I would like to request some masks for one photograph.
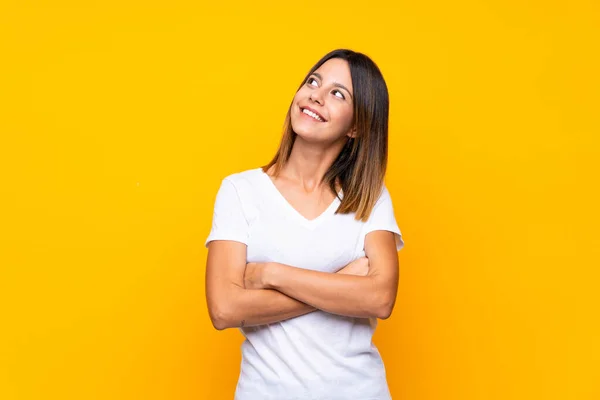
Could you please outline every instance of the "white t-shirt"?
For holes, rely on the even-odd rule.
[[[385,369],[379,353],[371,340],[378,319],[346,317],[318,310],[302,316],[271,324],[240,328],[246,339],[243,343],[241,369],[235,396],[235,400],[286,400],[290,399],[349,400],[382,400],[391,398],[387,385]],[[387,230],[395,233],[397,250],[401,249],[404,243],[395,219],[389,191],[384,188],[367,222],[356,221],[353,214],[334,214],[341,202],[336,198],[322,214],[313,220],[308,220],[293,208],[278,190],[268,175],[258,168],[231,175],[223,179],[215,201],[212,228],[205,245],[214,240],[232,240],[247,244],[247,262],[276,262],[307,269],[333,273],[364,254],[364,239],[367,233],[376,230]]]

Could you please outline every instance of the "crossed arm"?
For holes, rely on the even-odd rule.
[[[209,312],[214,327],[219,330],[235,327],[267,324],[306,314],[317,309],[336,314],[357,317],[376,317],[384,319],[390,316],[395,302],[399,276],[397,255],[394,234],[388,231],[372,231],[365,237],[365,254],[368,259],[368,272],[364,273],[355,261],[336,273],[329,273],[307,270],[277,263],[246,263],[246,244],[232,241],[213,241],[209,243],[206,278],[206,294]]]

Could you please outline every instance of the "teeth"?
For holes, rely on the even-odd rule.
[[[314,113],[309,110],[305,109],[303,109],[302,112],[316,119],[321,122],[323,122],[323,119],[318,116],[318,115]]]

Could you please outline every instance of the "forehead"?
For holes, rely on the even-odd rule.
[[[324,82],[340,83],[345,86],[350,90],[352,90],[352,83],[350,71],[347,61],[339,58],[334,58],[328,60],[319,67],[315,72],[321,75]]]

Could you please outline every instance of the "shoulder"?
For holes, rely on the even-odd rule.
[[[387,219],[391,218],[394,214],[394,208],[392,203],[392,199],[389,191],[386,185],[384,184],[378,197],[367,219],[367,222],[383,218]]]
[[[374,207],[376,207],[383,203],[391,202],[391,196],[389,191],[386,185],[384,184],[379,195]]]
[[[247,188],[251,188],[255,186],[257,182],[261,179],[261,175],[263,173],[261,168],[254,168],[234,173],[227,176],[222,181],[226,181],[232,184],[236,189]]]
[[[261,190],[264,177],[264,173],[261,168],[255,168],[253,169],[245,170],[228,175],[222,179],[221,190],[224,191],[226,196],[237,199],[241,203],[248,213],[253,205],[260,202],[261,196]]]
[[[383,188],[369,217],[365,224],[366,228],[365,234],[377,230],[384,230],[393,232],[395,234],[396,248],[399,251],[404,246],[404,242],[402,238],[402,234],[397,223],[390,193],[386,186],[383,184]]]

